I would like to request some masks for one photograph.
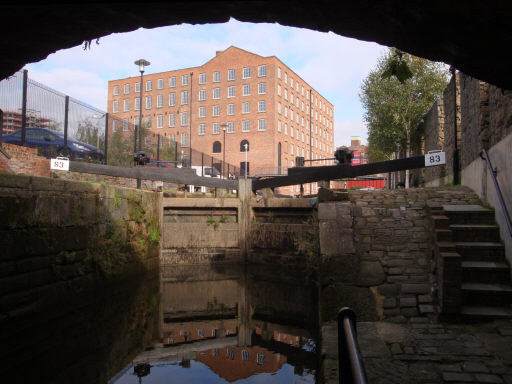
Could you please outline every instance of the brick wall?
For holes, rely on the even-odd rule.
[[[2,148],[9,157],[4,156],[0,158],[0,169],[8,172],[19,173],[28,175],[50,177],[50,160],[42,156],[38,156],[38,150],[35,148],[24,147],[10,144],[2,143]]]

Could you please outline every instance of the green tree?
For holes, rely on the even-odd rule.
[[[125,137],[123,137],[123,133],[121,129],[117,129],[117,130],[113,132],[109,139],[108,146],[108,165],[122,166],[129,167],[133,165],[133,138],[129,139]]]
[[[376,66],[363,81],[359,97],[365,110],[364,118],[368,128],[368,142],[371,161],[391,158],[393,154],[409,157],[410,153],[411,143],[418,138],[418,127],[425,114],[436,100],[442,93],[447,84],[448,78],[448,70],[441,64],[404,53],[394,48],[390,48],[379,58]],[[410,184],[407,170],[406,175],[406,188]]]
[[[75,135],[75,139],[93,145],[103,151],[105,141],[104,134],[103,130],[99,128],[98,124],[96,124],[87,119],[79,123]]]

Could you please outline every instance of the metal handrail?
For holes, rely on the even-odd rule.
[[[343,307],[339,312],[337,317],[338,329],[338,343],[339,379],[339,383],[345,384],[349,383],[366,384],[367,382],[366,374],[357,341],[356,320],[356,316],[353,310],[347,307]]]
[[[0,109],[0,148],[2,145],[2,141],[3,129],[4,113],[2,109]]]
[[[497,170],[493,168],[491,161],[487,152],[484,148],[481,152],[484,154],[487,164],[492,176],[496,191],[501,207],[504,214],[510,235],[512,236],[512,224],[511,220],[510,215],[506,206],[501,190],[496,177]]]

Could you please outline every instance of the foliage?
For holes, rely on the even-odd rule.
[[[433,62],[404,53],[391,47],[378,61],[376,66],[365,79],[361,87],[360,98],[365,110],[365,118],[368,128],[368,137],[371,160],[389,159],[392,153],[398,152],[407,155],[412,141],[417,134],[417,130],[425,114],[440,95],[446,86],[448,76],[447,71],[441,64]]]
[[[123,166],[128,167],[133,164],[133,140],[130,140],[124,137],[122,131],[119,129],[112,133],[112,135],[109,139],[108,152],[108,165]]]
[[[101,131],[97,124],[94,123],[87,119],[78,124],[77,130],[75,134],[75,138],[80,141],[87,143],[96,147],[101,150],[104,148],[105,140],[104,133],[99,131]]]

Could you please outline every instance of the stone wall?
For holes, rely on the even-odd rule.
[[[358,315],[358,320],[365,321],[385,320],[400,322],[405,321],[409,317],[424,316],[434,312],[436,304],[435,289],[435,279],[431,272],[432,264],[431,256],[432,252],[427,209],[427,204],[434,202],[441,204],[479,204],[479,198],[468,188],[424,188],[424,189],[365,191],[349,191],[349,200],[337,202],[322,202],[319,206],[320,251],[322,256],[321,283],[323,288],[321,305],[323,320],[333,319],[340,308],[349,305]]]
[[[148,329],[149,314],[141,303],[148,303],[148,287],[139,285],[158,270],[159,212],[159,194],[121,188],[99,184],[0,173],[0,210],[2,217],[0,224],[0,326],[3,330],[0,342],[4,347],[0,358],[16,372],[20,381],[29,382],[30,371],[35,371],[44,382],[81,382],[77,378],[82,371],[84,382],[107,382],[106,377],[93,377],[110,363],[120,368],[135,350],[130,329],[140,329],[141,334]],[[111,312],[119,321],[108,325],[97,322]],[[92,353],[100,364],[88,370],[85,366]],[[132,300],[144,296],[135,308]],[[125,339],[118,341],[121,335],[128,335]],[[28,363],[32,370],[25,370]]]
[[[460,95],[461,91],[460,86],[460,74],[457,74],[456,78],[457,88],[456,101],[455,103],[454,87],[453,82],[456,80],[452,77],[443,94],[444,124],[444,150],[446,154],[445,179],[444,182],[453,182],[453,168],[455,127],[454,126],[455,122],[457,125],[457,145],[459,152],[459,165],[460,163],[461,144],[460,135],[461,127],[460,120],[461,116],[460,105]],[[454,118],[454,111],[455,107],[457,111],[457,119]]]
[[[425,115],[422,129],[424,133],[424,153],[433,150],[444,150],[444,102],[443,98],[441,98],[435,102],[427,114]],[[445,167],[429,167],[424,169],[424,180],[427,185],[430,182],[444,177],[446,171]]]
[[[38,150],[35,148],[24,147],[10,144],[2,143],[2,148],[7,156],[0,156],[0,170],[8,172],[19,173],[28,175],[50,177],[50,160],[38,155]]]
[[[489,129],[488,148],[495,146],[497,144],[503,139],[512,133],[512,91],[506,91],[491,85],[488,88],[488,93],[489,99],[488,103],[489,113]]]

